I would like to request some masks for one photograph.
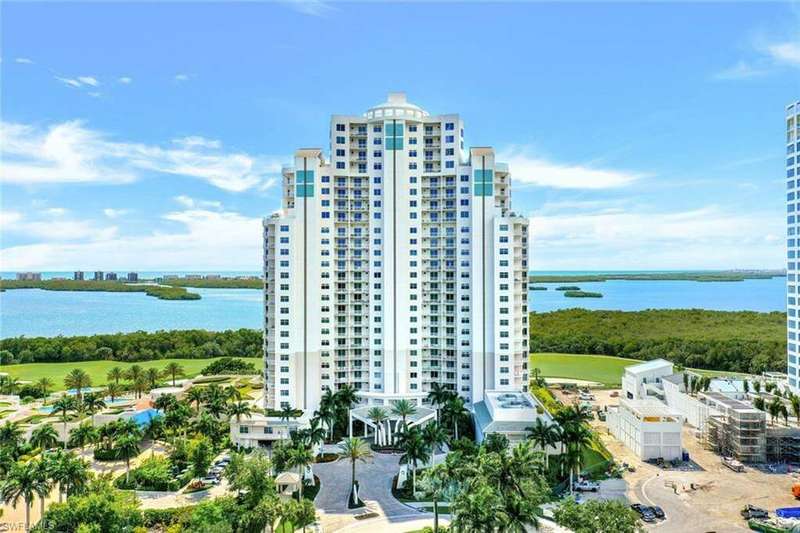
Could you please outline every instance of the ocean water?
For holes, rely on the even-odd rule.
[[[64,292],[33,289],[8,290],[0,293],[0,338],[23,335],[30,336],[84,335],[100,333],[186,329],[220,330],[242,328],[260,328],[262,324],[261,294],[259,290],[241,289],[192,289],[203,297],[194,301],[173,301],[159,300],[141,293]],[[570,283],[584,290],[603,293],[603,298],[568,298],[554,288],[567,283],[536,284],[548,287],[547,291],[531,291],[529,295],[531,311],[542,312],[574,307],[631,311],[652,308],[699,308],[717,310],[785,311],[785,277],[737,282],[651,281],[618,281]],[[245,275],[249,273],[237,272],[229,275]]]

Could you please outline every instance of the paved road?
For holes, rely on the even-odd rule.
[[[391,492],[392,480],[399,470],[399,455],[375,453],[369,463],[356,463],[356,477],[360,486],[360,496],[370,510],[379,514],[384,524],[393,522],[393,517],[406,517],[410,515],[417,518],[425,518],[424,514],[419,513],[395,499]],[[357,523],[353,516],[364,511],[364,509],[347,509],[347,499],[350,491],[349,487],[351,479],[351,463],[344,458],[334,462],[314,465],[313,470],[320,480],[321,488],[315,500],[315,505],[319,511],[324,532],[337,531]]]

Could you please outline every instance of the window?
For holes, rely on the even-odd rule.
[[[336,131],[339,132],[344,132],[345,130],[345,124],[336,124]]]
[[[336,139],[336,144],[345,144],[346,140],[344,136],[337,136]]]

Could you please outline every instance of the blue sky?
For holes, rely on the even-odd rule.
[[[123,269],[258,270],[260,257],[259,218],[279,207],[278,172],[298,146],[326,146],[330,113],[360,113],[398,89],[433,114],[458,111],[464,118],[467,145],[493,145],[510,164],[514,182],[513,207],[532,219],[534,269],[559,270],[782,267],[784,250],[784,105],[800,98],[800,5],[791,3],[506,3],[325,3],[321,2],[225,3],[3,3],[1,15],[2,221],[0,270]]]

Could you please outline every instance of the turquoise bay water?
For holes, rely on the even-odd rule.
[[[197,329],[218,330],[244,328],[260,328],[262,323],[261,291],[245,289],[191,289],[203,298],[195,301],[167,301],[137,293],[68,292],[19,289],[0,292],[0,338],[23,335],[30,336],[82,335],[143,330]],[[698,308],[721,310],[785,311],[785,278],[731,282],[655,281],[618,281],[570,283],[588,291],[602,292],[603,298],[567,298],[554,288],[565,283],[537,284],[548,287],[548,291],[530,291],[530,306],[533,311],[543,312],[576,307],[632,311],[650,308]]]

